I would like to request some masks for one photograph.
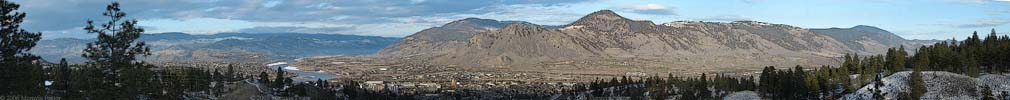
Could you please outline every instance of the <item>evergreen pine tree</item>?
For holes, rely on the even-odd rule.
[[[607,84],[609,85],[606,87],[611,87],[620,85],[620,81],[618,81],[616,77],[611,77],[611,79]]]
[[[146,47],[145,43],[141,41],[136,41],[144,31],[144,29],[137,25],[138,20],[125,20],[126,13],[122,12],[118,2],[114,2],[106,7],[106,11],[103,15],[110,18],[109,22],[103,24],[99,27],[95,26],[93,21],[89,20],[84,30],[90,33],[94,33],[98,34],[98,40],[92,43],[88,43],[84,51],[83,57],[89,59],[89,63],[95,64],[99,66],[107,67],[114,72],[126,67],[136,67],[134,62],[137,56],[145,56],[150,54],[150,49]]]
[[[57,73],[56,86],[57,88],[55,89],[61,90],[70,91],[70,83],[71,85],[70,78],[71,74],[70,71],[71,69],[69,68],[70,66],[67,62],[65,58],[61,58],[61,59],[57,66]]]
[[[917,67],[912,70],[914,71],[909,74],[909,81],[910,93],[908,99],[915,100],[917,100],[924,95],[927,91],[926,86],[925,88],[925,83],[922,77],[921,72],[921,70],[924,68],[918,67]]]
[[[964,75],[965,74],[972,77],[978,77],[980,73],[980,68],[978,62],[979,61],[974,58],[970,53],[968,57],[966,57],[964,58],[963,65],[965,69]]]
[[[274,79],[276,79],[271,83],[273,83],[272,87],[276,88],[280,88],[284,86],[286,82],[283,80],[285,79],[284,76],[284,72],[282,68],[278,66],[276,74]]]
[[[980,92],[982,99],[983,100],[999,100],[997,99],[998,97],[993,95],[991,88],[987,86],[983,86],[980,91]]]
[[[887,67],[887,71],[884,75],[889,75],[895,73],[895,72],[899,72],[905,69],[907,52],[906,54],[904,46],[900,46],[898,49],[890,48],[886,56],[885,65]]]
[[[104,77],[100,93],[107,94],[115,94],[107,96],[108,98],[98,98],[96,99],[130,98],[134,98],[142,94],[148,94],[154,90],[142,86],[150,84],[150,79],[153,77],[143,64],[135,61],[137,56],[145,56],[150,54],[150,49],[146,47],[144,42],[136,41],[145,30],[137,25],[137,20],[125,20],[126,13],[122,12],[118,2],[113,2],[107,6],[103,16],[109,17],[108,22],[96,27],[92,20],[88,20],[84,30],[88,33],[93,33],[98,34],[97,41],[87,44],[81,57],[87,58],[89,64],[104,68],[102,71]],[[105,96],[97,96],[100,97],[107,97]]]
[[[324,82],[319,78],[317,78],[316,85],[316,86],[321,87],[323,87],[322,83],[323,85]]]
[[[222,75],[216,68],[211,75],[210,79],[211,79],[212,82],[217,83],[214,85],[219,84],[223,84],[223,80],[225,79],[224,75]]]
[[[898,47],[900,48],[896,50],[896,58],[894,59],[895,61],[893,66],[897,67],[899,71],[901,70],[905,70],[905,69],[907,66],[908,60],[907,55],[908,57],[908,54],[905,47],[903,45]]]
[[[224,76],[226,81],[232,81],[236,80],[237,75],[236,74],[234,70],[234,68],[232,64],[228,64],[227,66],[226,73]]]
[[[2,18],[0,26],[0,95],[14,95],[39,96],[43,94],[43,74],[41,67],[32,62],[38,59],[38,57],[29,53],[29,52],[36,44],[40,39],[40,35],[41,33],[29,32],[20,28],[20,25],[25,17],[26,13],[22,12],[15,12],[21,6],[11,1],[3,0],[0,3],[0,18]]]
[[[805,75],[804,80],[805,85],[808,90],[807,92],[809,97],[817,97],[821,94],[817,94],[821,91],[821,87],[820,84],[816,75],[812,74],[807,74],[809,75]],[[813,98],[807,98],[810,99],[815,99]]]
[[[265,85],[270,85],[269,82],[270,84],[269,75],[265,72],[261,72],[259,75],[259,79],[260,83],[263,83]]]

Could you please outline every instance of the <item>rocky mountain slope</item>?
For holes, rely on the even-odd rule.
[[[725,23],[717,22],[702,22],[680,21],[657,25],[650,21],[628,19],[608,10],[602,10],[590,14],[572,23],[558,27],[552,27],[521,22],[470,18],[449,23],[443,26],[427,29],[410,36],[378,52],[379,57],[389,58],[396,63],[411,63],[437,65],[462,66],[469,68],[529,67],[580,68],[603,66],[608,67],[623,66],[654,67],[662,69],[645,68],[624,71],[638,71],[672,69],[676,66],[715,70],[776,65],[783,66],[837,64],[835,58],[846,53],[868,50],[877,50],[882,46],[852,48],[849,42],[855,40],[832,34],[845,34],[849,32],[820,32],[793,26],[751,21],[741,21]],[[903,41],[885,41],[877,44],[898,44]],[[884,39],[902,39],[898,37]],[[854,29],[863,29],[861,26]],[[870,30],[862,31],[879,32]]]
[[[372,54],[388,45],[397,42],[398,38],[367,36],[324,34],[278,33],[249,34],[245,33],[225,33],[210,35],[193,35],[181,33],[161,33],[159,34],[145,34],[139,40],[147,43],[153,51],[151,56],[144,58],[145,61],[156,62],[185,61],[237,61],[260,60],[286,60],[304,57],[332,55],[351,55]],[[42,40],[31,52],[39,56],[48,61],[59,61],[60,58],[67,58],[69,62],[78,63],[82,62],[86,60],[80,57],[81,52],[88,42],[95,41],[92,39],[85,39],[63,38],[62,39]]]

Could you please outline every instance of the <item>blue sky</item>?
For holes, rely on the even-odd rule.
[[[974,31],[986,34],[994,27],[1000,35],[1010,33],[1010,0],[654,0],[471,0],[121,0],[122,5],[129,17],[140,20],[141,25],[147,28],[148,33],[173,32],[183,32],[193,34],[212,34],[224,32],[269,33],[284,33],[289,32],[331,34],[348,34],[393,37],[403,37],[423,29],[439,26],[452,21],[470,17],[504,20],[526,21],[539,24],[550,25],[566,24],[594,11],[609,9],[631,19],[640,20],[651,20],[657,24],[674,21],[729,21],[748,20],[784,24],[807,28],[829,28],[834,27],[845,28],[857,25],[867,25],[879,27],[909,39],[937,39],[964,38]],[[41,31],[47,39],[68,37],[75,38],[91,38],[94,34],[84,34],[81,30],[87,19],[102,20],[101,14],[105,5],[114,0],[11,0],[22,5],[21,11],[28,12],[28,17],[23,27],[32,31]]]

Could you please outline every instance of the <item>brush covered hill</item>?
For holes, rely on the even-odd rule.
[[[378,57],[389,58],[389,62],[419,64],[453,66],[461,66],[465,68],[524,68],[535,67],[551,70],[583,69],[624,67],[620,72],[645,72],[653,70],[676,70],[687,71],[682,68],[700,69],[710,71],[736,70],[740,68],[757,69],[761,66],[832,65],[839,63],[836,58],[846,53],[852,53],[865,50],[886,50],[886,46],[859,47],[855,49],[847,44],[854,40],[841,38],[828,34],[848,34],[846,33],[820,33],[807,29],[788,25],[751,21],[721,22],[704,22],[682,21],[671,22],[658,25],[650,21],[628,19],[608,10],[601,10],[587,15],[572,23],[555,27],[515,21],[505,21],[471,18],[455,21],[442,26],[423,30],[400,41],[378,52]],[[599,71],[605,73],[614,71]]]
[[[831,37],[841,42],[851,49],[854,53],[863,54],[885,54],[888,48],[902,46],[906,47],[906,50],[914,52],[915,48],[937,42],[938,41],[914,41],[905,39],[888,31],[872,26],[862,25],[858,25],[850,28],[835,28],[813,29],[809,29],[813,32]]]

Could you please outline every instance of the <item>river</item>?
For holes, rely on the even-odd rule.
[[[298,69],[298,67],[294,66],[289,66],[288,62],[277,62],[275,63],[268,64],[266,65],[272,69],[282,68],[285,72],[291,73],[295,73],[296,76],[292,77],[292,79],[296,82],[315,81],[318,79],[327,80],[336,78],[338,76],[335,74],[325,72],[313,71],[309,71],[309,72]]]

